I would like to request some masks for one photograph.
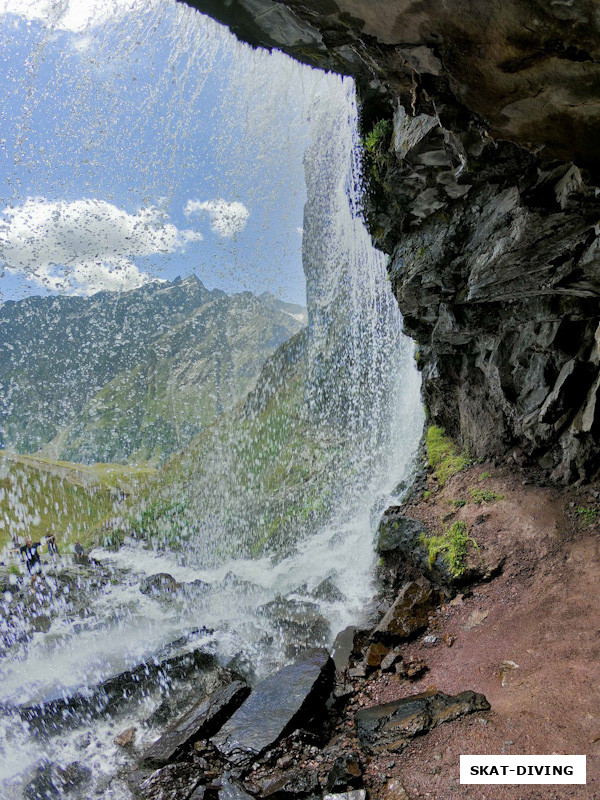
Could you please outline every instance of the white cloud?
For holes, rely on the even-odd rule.
[[[13,14],[20,16],[26,19],[39,21],[49,27],[78,33],[104,24],[108,22],[114,22],[137,8],[144,10],[144,0],[72,0],[65,2],[65,0],[0,0],[0,15]]]
[[[90,294],[103,289],[131,289],[151,279],[130,260],[135,257],[172,253],[185,248],[187,243],[202,240],[201,233],[189,230],[180,230],[169,221],[165,212],[154,206],[142,208],[135,214],[130,214],[110,203],[98,200],[50,201],[43,198],[29,198],[22,206],[4,209],[0,224],[0,260],[7,269],[19,273],[50,289],[73,294]]]
[[[230,202],[221,199],[212,201],[188,200],[183,211],[187,217],[196,216],[202,213],[209,213],[211,228],[215,233],[222,237],[230,238],[234,236],[245,228],[250,212],[243,203],[236,201]]]

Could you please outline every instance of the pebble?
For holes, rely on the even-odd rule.
[[[130,727],[119,734],[115,737],[114,742],[117,745],[121,747],[125,747],[133,743],[135,739],[136,735],[136,727]]]

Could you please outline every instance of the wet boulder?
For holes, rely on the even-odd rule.
[[[162,766],[171,761],[177,760],[178,753],[190,742],[194,739],[205,739],[216,733],[229,717],[235,712],[250,693],[250,689],[244,682],[234,681],[228,685],[218,690],[210,696],[197,702],[183,715],[145,752],[142,760],[144,765]]]
[[[290,646],[290,654],[294,654],[306,648],[321,646],[327,642],[330,631],[330,624],[320,612],[317,604],[312,602],[279,596],[272,601],[260,607],[258,613],[269,620],[284,636]]]
[[[364,751],[369,754],[374,754],[388,751],[393,752],[403,750],[412,739],[446,722],[450,722],[470,713],[489,710],[490,706],[485,697],[472,691],[465,691],[454,696],[439,692],[433,692],[415,695],[394,702],[376,706],[358,711],[355,715],[355,720],[358,736]]]
[[[384,513],[379,525],[376,549],[380,559],[377,570],[379,578],[386,587],[395,588],[408,581],[426,579],[439,589],[449,595],[454,595],[459,587],[482,581],[489,580],[501,572],[507,555],[497,545],[468,550],[466,568],[459,576],[453,574],[443,554],[439,554],[431,564],[429,551],[423,542],[423,537],[429,534],[426,527],[420,520],[405,516],[401,506],[391,506]]]
[[[75,761],[64,767],[57,767],[56,771],[59,785],[64,793],[73,792],[89,785],[92,780],[92,770],[76,761]]]
[[[330,576],[319,583],[312,591],[311,595],[318,600],[329,602],[342,602],[346,599],[345,596],[336,585],[332,577]]]
[[[61,794],[54,766],[49,761],[36,769],[36,775],[23,788],[22,794],[25,800],[60,800]]]
[[[243,766],[248,764],[283,737],[299,727],[306,725],[324,711],[324,703],[332,691],[335,671],[333,662],[325,649],[312,649],[301,654],[294,663],[281,669],[258,684],[247,699],[212,740],[218,751],[233,764]]]
[[[18,708],[21,718],[38,729],[47,732],[57,731],[69,724],[79,724],[81,718],[92,719],[120,708],[125,702],[140,696],[146,696],[152,691],[162,691],[166,687],[193,674],[197,678],[206,677],[210,683],[210,676],[219,674],[219,668],[213,655],[199,649],[161,658],[160,654],[147,662],[143,661],[131,669],[108,678],[90,691],[84,691],[65,697],[60,687],[53,693],[46,696],[41,702]]]
[[[416,582],[412,581],[404,585],[393,604],[380,622],[373,630],[372,637],[375,641],[386,641],[391,642],[408,639],[414,636],[427,628],[429,615],[439,604],[442,596],[426,581]]]
[[[176,581],[169,573],[157,573],[143,579],[140,583],[140,592],[146,595],[154,597],[163,597],[171,595],[175,593],[181,588],[181,584]]]
[[[91,769],[82,765],[76,760],[64,767],[59,766],[50,762],[46,762],[37,768],[34,778],[23,787],[23,797],[27,800],[59,800],[82,790],[92,782],[92,773]]]
[[[332,656],[337,670],[344,670],[348,668],[351,656],[354,650],[354,641],[357,630],[356,626],[348,626],[337,634],[332,647]]]
[[[31,627],[33,631],[45,633],[48,632],[51,626],[51,620],[49,616],[45,614],[39,614],[31,617]]]

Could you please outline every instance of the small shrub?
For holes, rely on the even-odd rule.
[[[484,481],[491,477],[491,473],[485,471],[481,473],[480,477],[480,481]]]
[[[474,503],[479,505],[483,503],[489,503],[504,499],[504,495],[497,493],[493,490],[489,490],[471,489],[471,497]]]
[[[364,142],[367,152],[376,158],[380,157],[389,146],[392,133],[392,121],[383,119],[378,121],[367,135]]]
[[[428,500],[431,496],[431,491],[427,490],[423,492],[423,498],[424,500]]]
[[[590,525],[595,523],[598,519],[599,513],[597,509],[590,507],[578,507],[575,512],[576,514],[581,520],[585,525]]]
[[[471,462],[467,453],[461,452],[451,439],[445,433],[444,429],[436,426],[429,426],[426,436],[426,444],[429,463],[440,487],[443,487],[449,478],[466,468]]]
[[[456,509],[458,509],[463,507],[467,504],[465,499],[456,499],[452,501],[451,500],[452,506]]]
[[[8,567],[8,573],[14,575],[20,575],[20,571],[17,565],[13,564]]]
[[[462,521],[456,521],[443,534],[431,536],[422,535],[420,541],[428,551],[428,562],[431,569],[434,565],[439,554],[445,561],[452,576],[458,578],[462,576],[466,568],[469,542],[478,548],[478,546],[474,539],[468,535],[468,529],[466,523]]]

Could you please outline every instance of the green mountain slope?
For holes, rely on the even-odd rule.
[[[342,476],[347,476],[350,465],[346,463],[342,437],[338,431],[318,423],[308,412],[305,395],[306,331],[301,331],[280,347],[265,363],[255,388],[241,403],[204,430],[183,452],[173,456],[159,471],[151,489],[142,493],[120,518],[121,537],[127,533],[153,540],[154,545],[183,550],[191,548],[208,564],[227,557],[276,552],[282,557],[302,533],[315,527],[330,514],[335,501],[337,484]]]
[[[165,283],[156,283],[122,294],[103,292],[90,297],[33,298],[0,306],[0,447],[23,453],[39,452],[51,458],[82,462],[162,462],[171,451],[181,449],[218,416],[232,407],[252,388],[266,358],[304,325],[303,308],[288,305],[268,295],[258,298],[248,293],[229,296],[219,290],[208,291],[196,277]]]

